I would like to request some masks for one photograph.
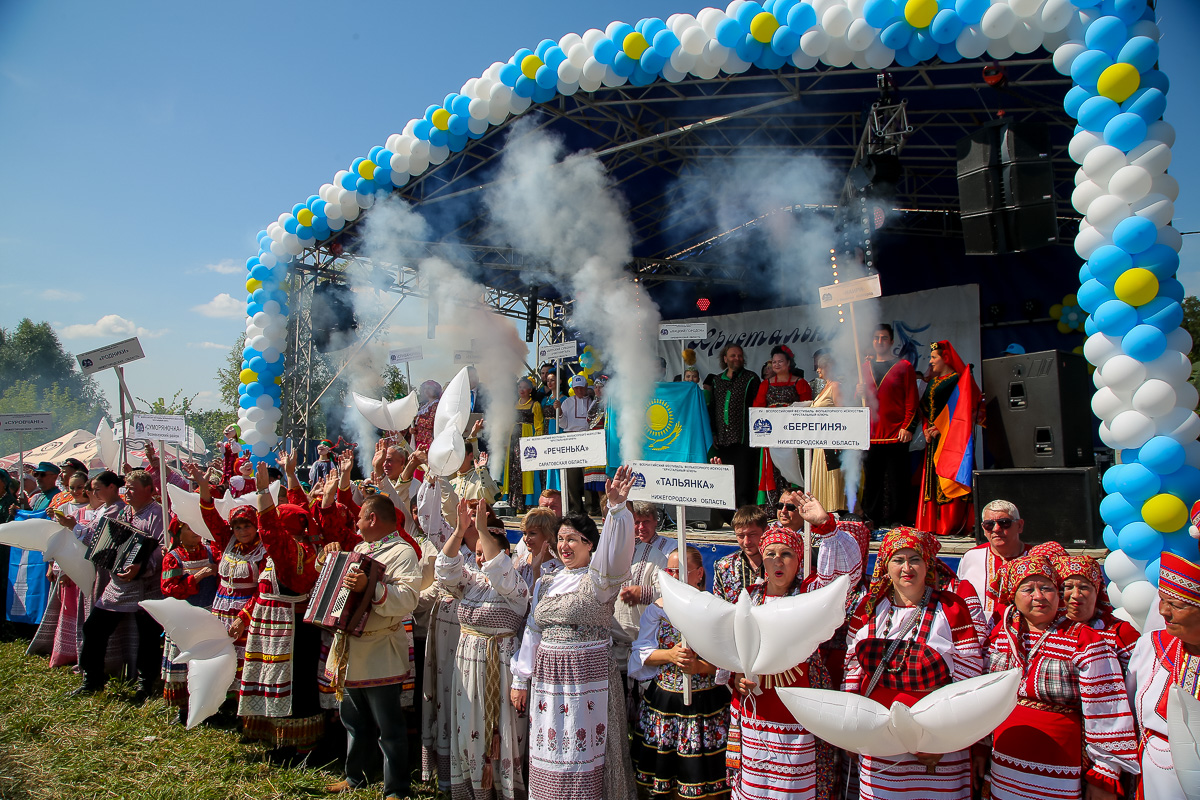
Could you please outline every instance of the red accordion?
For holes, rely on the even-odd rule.
[[[361,636],[370,612],[377,583],[383,578],[384,568],[382,564],[366,555],[351,550],[328,554],[316,583],[313,587],[303,621],[336,631],[343,631],[353,636]],[[354,565],[367,576],[367,588],[362,592],[354,592],[344,587],[343,582]]]

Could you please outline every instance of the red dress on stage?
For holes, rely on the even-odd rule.
[[[925,426],[936,428],[939,435],[927,443],[924,456],[916,528],[940,535],[965,535],[972,526],[974,513],[971,482],[974,452],[972,439],[981,397],[970,371],[947,341],[934,343],[945,363],[954,370],[950,374],[934,377],[928,384],[920,402],[920,408]]]

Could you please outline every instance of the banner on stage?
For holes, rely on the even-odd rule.
[[[135,438],[157,441],[161,441],[182,444],[186,441],[187,434],[184,415],[163,415],[134,413],[133,418],[133,434]]]
[[[784,407],[780,408],[750,408],[750,447],[777,447],[807,449],[844,449],[867,450],[870,446],[870,412],[868,408],[854,407]]]
[[[113,344],[80,354],[77,357],[83,375],[89,375],[104,369],[116,367],[144,358],[144,353],[137,337],[133,337]]]
[[[733,466],[674,462],[634,461],[629,465],[633,472],[634,484],[629,495],[629,500],[639,500],[665,504],[703,507],[734,510],[736,506]]]
[[[422,346],[418,345],[404,348],[389,350],[389,365],[414,362],[423,360],[423,351]]]
[[[602,466],[606,464],[606,449],[605,432],[601,430],[589,431],[520,438],[521,469],[525,471],[573,468],[591,466]]]
[[[539,362],[563,359],[569,360],[574,358],[577,354],[577,343],[574,339],[570,341],[540,345],[538,348],[538,358]]]
[[[689,339],[703,339],[707,337],[708,329],[707,323],[665,323],[660,325],[659,341],[675,341]]]
[[[52,417],[51,413],[29,413],[23,414],[16,413],[12,414],[0,414],[0,433],[17,433],[42,432],[51,430]]]
[[[880,279],[877,274],[858,279],[820,287],[821,308],[827,308],[843,304],[865,300],[882,296]]]

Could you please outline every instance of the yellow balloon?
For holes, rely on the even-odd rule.
[[[1127,63],[1119,62],[1105,69],[1098,78],[1097,89],[1098,93],[1115,101],[1121,103],[1128,99],[1140,87],[1140,76],[1136,67]]]
[[[641,33],[634,31],[625,37],[622,44],[624,52],[631,58],[636,60],[640,58],[644,51],[649,47],[649,43]]]
[[[307,226],[311,226],[314,216],[313,212],[306,208],[300,211],[297,215],[297,219],[301,225]]]
[[[752,19],[750,27],[750,32],[753,38],[757,41],[765,44],[770,43],[775,32],[781,25],[772,13],[764,11],[759,13]]]
[[[282,384],[282,378],[281,376],[277,376],[274,380],[275,384],[281,386]]]
[[[1063,311],[1063,304],[1056,304],[1051,306],[1049,310],[1049,316],[1053,319],[1060,319],[1062,315]]]
[[[1078,299],[1076,294],[1068,294],[1063,299],[1063,304],[1069,306],[1076,306],[1078,303]]]
[[[525,57],[522,61],[520,67],[524,76],[532,80],[535,79],[537,72],[545,63],[537,56],[532,54]]]
[[[1188,509],[1185,503],[1179,498],[1170,494],[1162,493],[1150,498],[1142,507],[1142,517],[1151,527],[1160,532],[1169,533],[1177,531],[1189,522]]]
[[[263,286],[262,282],[257,279],[251,278],[247,280],[245,285],[248,293],[252,293]]]
[[[368,180],[372,179],[377,168],[373,161],[365,160],[359,165],[358,171],[361,177]]]
[[[1152,300],[1158,294],[1159,284],[1154,274],[1145,268],[1131,268],[1123,273],[1115,282],[1114,289],[1117,298],[1135,307],[1144,305]]]
[[[448,130],[448,123],[451,115],[449,111],[444,108],[438,108],[431,116],[431,121],[435,127],[440,130]]]
[[[240,373],[240,379],[242,384],[249,384],[258,380],[258,374],[254,371],[248,368],[245,368]]]
[[[938,12],[939,8],[937,0],[908,0],[904,9],[904,15],[907,22],[915,28],[921,29],[929,26]]]

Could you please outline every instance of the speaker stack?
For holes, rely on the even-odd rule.
[[[1094,460],[1090,400],[1092,385],[1084,356],[1069,352],[1045,351],[983,360],[982,367],[983,390],[986,395],[986,441],[996,469],[976,472],[977,538],[982,541],[981,508],[993,499],[1006,499],[1016,504],[1027,523],[1027,541],[1057,540],[1065,546],[1099,547],[1101,526],[1099,514],[1100,484]]]
[[[957,142],[957,170],[962,228],[967,254],[989,255],[1029,251],[1058,241],[1058,229],[1054,191],[1054,180],[1048,132],[1044,126],[1014,123],[1001,120],[989,124]]]

